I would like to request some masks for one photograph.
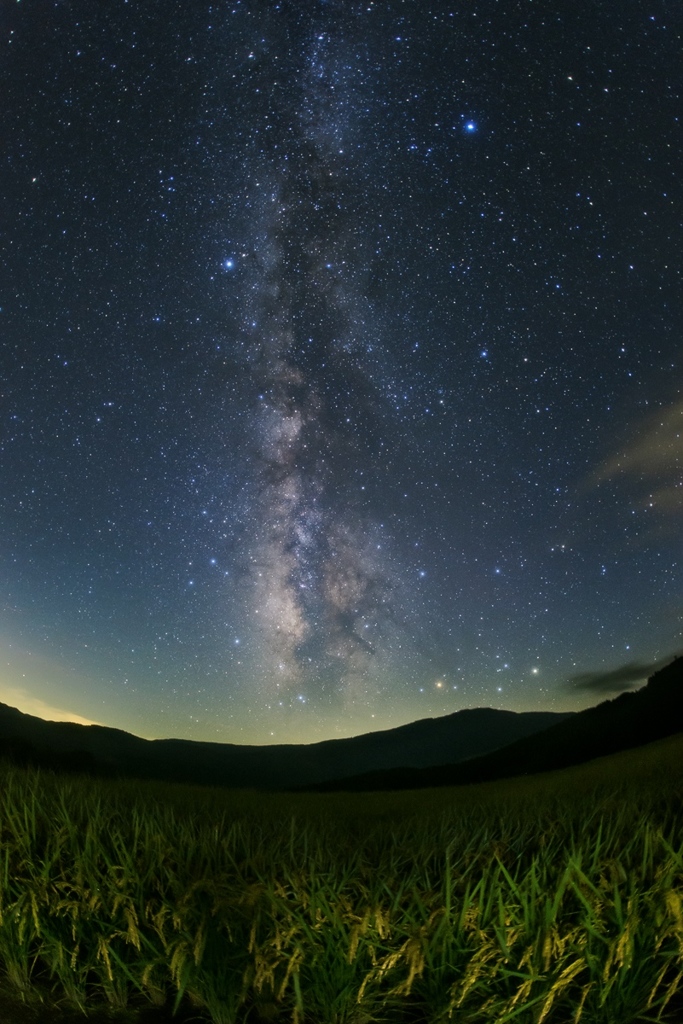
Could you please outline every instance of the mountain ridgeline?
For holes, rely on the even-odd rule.
[[[518,740],[493,752],[457,763],[446,763],[440,766],[416,769],[405,766],[392,770],[371,772],[310,787],[320,791],[342,790],[352,792],[371,790],[397,790],[470,784],[561,769],[646,744],[683,731],[683,657],[679,657],[651,676],[646,686],[567,717],[539,733]]]
[[[45,721],[0,703],[0,758],[19,764],[106,777],[127,777],[193,784],[271,790],[349,791],[409,789],[468,784],[564,768],[658,740],[683,730],[683,656],[651,676],[646,686],[577,713],[528,712],[518,713],[487,708],[468,709],[438,718],[425,719],[389,730],[310,744],[241,745],[172,739],[146,740],[112,728]]]
[[[357,774],[403,767],[413,770],[476,757],[542,731],[572,715],[547,712],[518,713],[487,708],[465,710],[438,718],[425,719],[389,730],[310,744],[268,745],[258,746],[200,742],[174,739],[146,740],[123,731],[94,725],[48,722],[0,703],[0,758],[55,771],[82,772],[103,777],[126,777],[228,787],[280,790],[309,786]]]

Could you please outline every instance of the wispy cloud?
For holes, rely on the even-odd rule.
[[[9,687],[0,687],[0,701],[25,713],[48,721],[61,722],[71,722],[84,725],[97,725],[102,724],[83,717],[67,710],[55,707],[40,699],[32,696],[22,689]]]
[[[683,399],[650,416],[636,428],[635,436],[619,450],[604,460],[590,476],[588,485],[597,486],[605,482],[622,480],[638,485],[637,500],[656,511],[669,515],[683,512]]]
[[[599,694],[611,694],[620,693],[635,688],[637,684],[645,682],[653,673],[663,666],[664,662],[646,663],[630,662],[614,669],[597,671],[578,674],[570,678],[567,685],[574,690]]]

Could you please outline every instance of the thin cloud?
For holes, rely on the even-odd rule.
[[[645,663],[630,662],[615,669],[583,673],[574,676],[570,678],[567,685],[574,690],[599,694],[612,694],[624,692],[635,688],[636,684],[644,682],[664,664],[661,662]]]
[[[609,457],[591,474],[588,483],[593,486],[622,479],[631,484],[639,484],[639,499],[646,506],[667,515],[677,514],[683,511],[683,401],[679,401],[653,415],[641,425],[634,438],[619,451]]]

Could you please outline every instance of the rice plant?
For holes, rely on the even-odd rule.
[[[103,1005],[119,1011],[147,1005],[186,1009],[216,1024],[275,1022],[298,1024],[476,1024],[624,1024],[680,1018],[683,977],[683,742],[674,739],[565,772],[483,786],[400,794],[318,795],[261,794],[71,778],[7,768],[0,768],[0,967],[8,984],[24,998],[60,1000],[84,1012]]]

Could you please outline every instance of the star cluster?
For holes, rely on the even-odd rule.
[[[382,728],[471,706],[564,710],[592,702],[568,680],[666,657],[680,648],[683,409],[681,390],[681,11],[670,2],[609,8],[581,1],[566,12],[538,2],[269,2],[26,0],[6,12],[0,27],[3,155],[0,164],[0,475],[0,700],[48,716],[78,716],[151,736],[175,735],[235,742],[302,742]]]

